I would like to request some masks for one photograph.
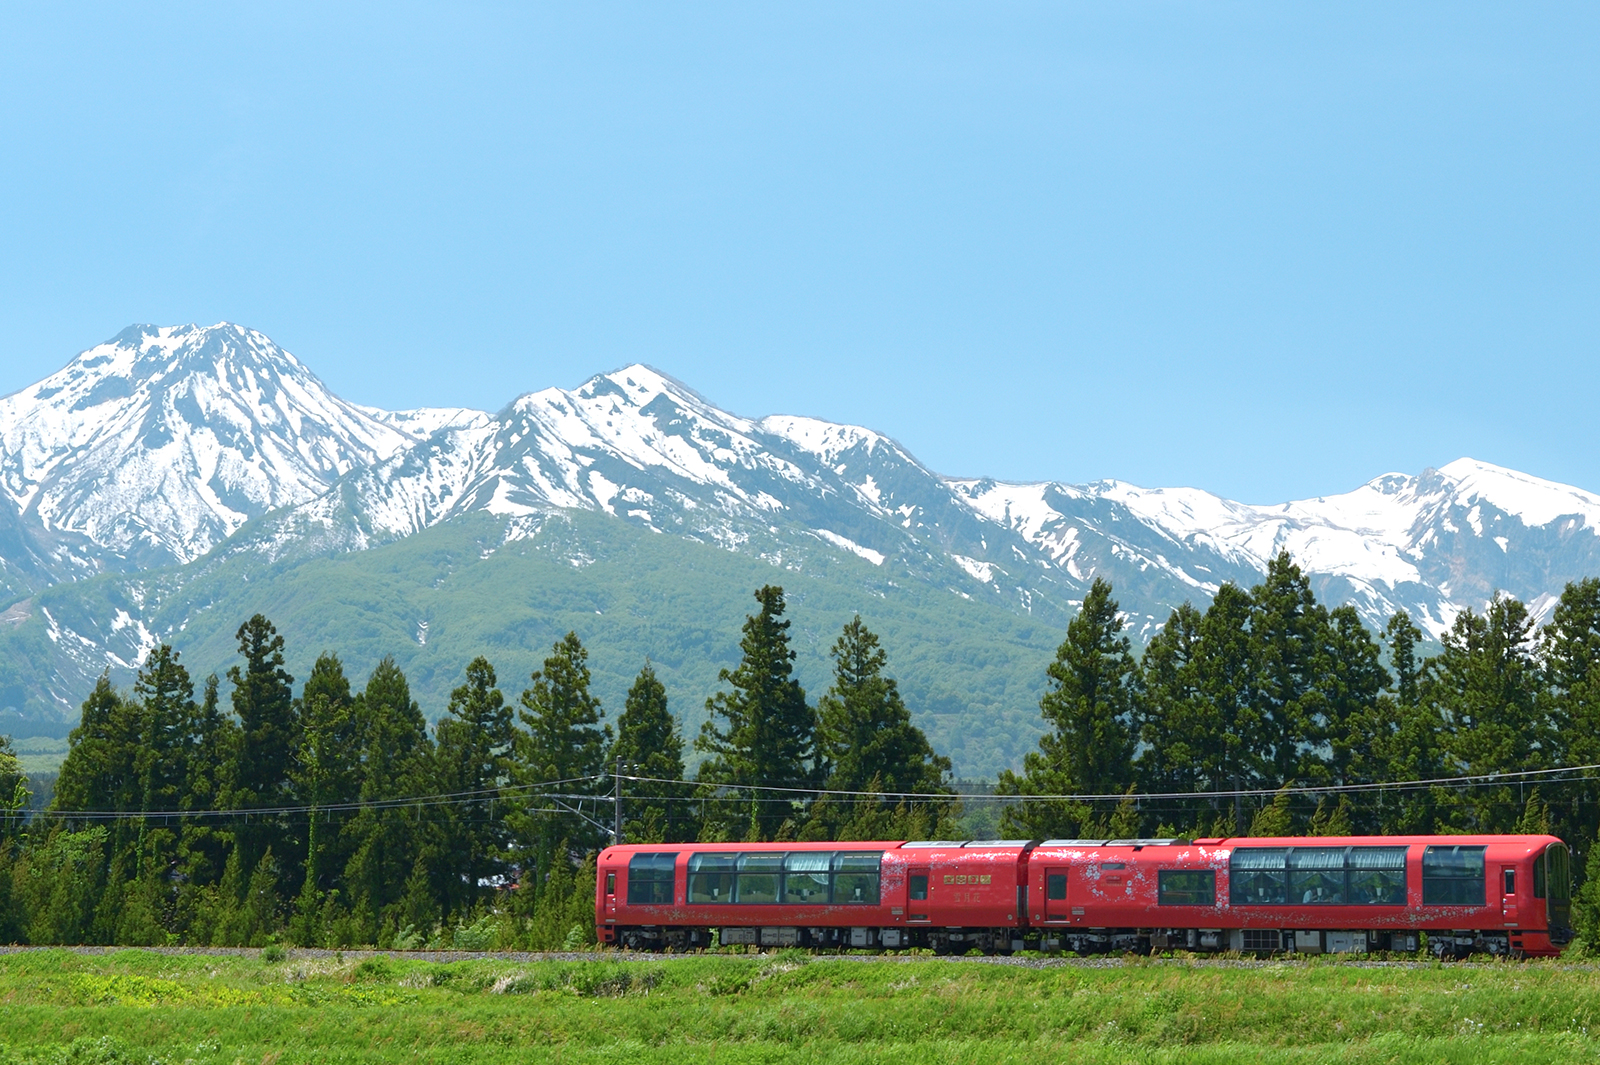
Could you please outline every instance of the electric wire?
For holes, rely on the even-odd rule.
[[[391,810],[411,810],[523,800],[534,801],[609,803],[616,799],[612,792],[543,791],[561,785],[629,782],[697,789],[698,795],[623,795],[627,801],[700,803],[725,799],[730,792],[768,793],[766,797],[752,794],[750,802],[791,803],[795,796],[826,797],[860,801],[1028,803],[1053,802],[1115,802],[1158,803],[1179,801],[1274,797],[1278,795],[1366,794],[1439,788],[1452,789],[1495,787],[1553,778],[1560,774],[1582,774],[1557,779],[1560,783],[1595,779],[1600,763],[1586,765],[1396,781],[1177,792],[1072,793],[1021,795],[965,792],[906,792],[811,788],[679,780],[611,773],[473,790],[381,799],[287,805],[177,810],[33,810],[2,816],[86,821],[198,819],[241,819]],[[591,819],[570,807],[531,809],[518,805],[519,813],[560,813]]]

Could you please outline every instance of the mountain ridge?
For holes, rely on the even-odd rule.
[[[192,588],[207,587],[207,603],[246,602],[245,583],[323,558],[378,551],[436,529],[472,521],[484,560],[520,544],[558,551],[576,572],[607,553],[608,522],[761,561],[782,581],[785,573],[857,574],[823,597],[848,596],[851,582],[934,603],[948,596],[1061,627],[1097,575],[1112,580],[1136,640],[1146,639],[1183,600],[1204,604],[1224,581],[1252,585],[1279,549],[1294,555],[1325,602],[1351,603],[1374,628],[1403,608],[1435,637],[1461,612],[1503,589],[1546,614],[1566,581],[1600,572],[1600,495],[1465,457],[1414,476],[1387,472],[1346,493],[1267,505],[1241,504],[1195,488],[1145,488],[1112,479],[1080,485],[937,475],[892,437],[869,428],[784,413],[752,419],[723,410],[675,377],[639,362],[597,375],[575,388],[525,391],[494,413],[451,407],[389,412],[344,401],[262,333],[226,323],[213,326],[135,326],[80,354],[59,372],[0,400],[0,610],[0,697],[68,714],[101,667],[124,677],[154,640],[180,640],[191,617],[172,613]],[[100,574],[119,589],[104,625],[68,589]],[[51,669],[5,665],[6,637],[32,627]],[[589,546],[555,535],[550,519],[579,511],[606,520],[583,523]],[[5,667],[34,678],[5,688]]]

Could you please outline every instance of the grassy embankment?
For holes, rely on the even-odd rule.
[[[702,957],[641,962],[466,962],[182,956],[127,951],[98,956],[45,952],[0,956],[0,1062],[296,1063],[301,1062],[672,1062],[909,1062],[924,1063],[1081,1062],[1567,1062],[1600,1058],[1600,969],[1547,963],[1382,967],[1326,962],[1243,965],[1125,962],[1026,969],[956,961],[852,961],[793,957]]]

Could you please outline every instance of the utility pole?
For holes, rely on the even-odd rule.
[[[623,843],[622,826],[622,803],[621,780],[622,763],[619,757],[614,764],[614,816],[613,839],[614,845],[619,845]]]

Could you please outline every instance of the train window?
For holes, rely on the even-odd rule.
[[[1485,904],[1485,846],[1428,846],[1423,853],[1423,902],[1427,905],[1460,905],[1481,906]]]
[[[1046,893],[1047,899],[1060,901],[1066,899],[1067,889],[1067,875],[1063,873],[1053,873],[1047,875]]]
[[[690,855],[687,898],[689,903],[725,903],[733,901],[733,892],[737,855],[725,853],[701,853]]]
[[[615,872],[608,872],[606,878],[606,895],[615,895],[615,890],[616,876]]]
[[[786,855],[784,865],[783,902],[793,904],[826,904],[829,900],[829,871],[833,854],[826,852],[797,852]]]
[[[910,901],[924,901],[928,899],[929,876],[923,874],[917,874],[909,876],[908,892]]]
[[[1346,861],[1348,881],[1348,902],[1355,904],[1384,905],[1404,905],[1406,901],[1406,847],[1351,847]]]
[[[854,904],[875,905],[879,904],[879,874],[882,852],[845,852],[834,855],[833,863],[832,902],[839,904]],[[924,878],[924,894],[926,898],[926,878]]]
[[[1342,904],[1345,900],[1345,847],[1298,847],[1291,850],[1288,857],[1289,878],[1287,896],[1290,903],[1305,904]]]
[[[1548,873],[1548,881],[1549,897],[1552,902],[1563,903],[1570,900],[1570,889],[1569,852],[1563,844],[1558,843],[1549,845],[1545,853],[1549,864]]]
[[[1535,858],[1533,865],[1533,894],[1535,898],[1545,898],[1547,893],[1547,880],[1546,861],[1543,855]]]
[[[751,904],[770,904],[779,901],[779,885],[783,864],[784,854],[748,854],[739,855],[737,880],[734,902]]]
[[[1160,905],[1211,906],[1215,904],[1215,873],[1211,870],[1159,870],[1158,875],[1158,901]]]
[[[674,851],[661,853],[636,853],[630,859],[628,869],[627,900],[628,904],[661,905],[672,905],[675,883],[674,872],[677,855]]]
[[[1515,880],[1515,869],[1506,869],[1503,871],[1504,885],[1503,895],[1513,895],[1516,893]]]
[[[1118,862],[1103,863],[1100,867],[1101,871],[1118,871],[1126,869],[1126,864]]]
[[[1230,902],[1236,905],[1261,905],[1282,904],[1287,902],[1287,848],[1234,848],[1230,858]]]

